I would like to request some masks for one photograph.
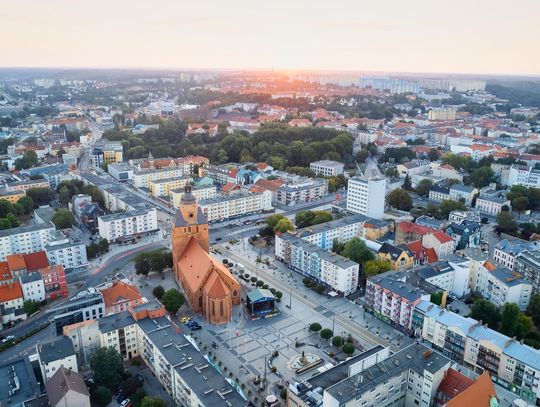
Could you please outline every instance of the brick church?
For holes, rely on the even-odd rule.
[[[172,244],[173,266],[177,282],[182,286],[187,300],[194,311],[203,315],[209,322],[217,324],[227,323],[232,319],[233,305],[240,305],[240,285],[230,272],[226,266],[209,254],[209,229],[207,221],[191,191],[191,186],[187,184],[181,200],[181,204],[175,216],[172,232]]]

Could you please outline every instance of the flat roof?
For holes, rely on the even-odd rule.
[[[0,365],[0,405],[6,406],[21,405],[26,400],[32,399],[41,394],[40,388],[38,384],[29,358],[26,355],[25,357]],[[10,397],[9,393],[10,391],[14,392]],[[17,390],[17,382],[19,386]]]
[[[63,336],[52,341],[38,345],[38,349],[39,355],[41,361],[47,364],[51,362],[65,358],[70,356],[75,355],[75,352],[73,344],[69,338],[65,336]]]

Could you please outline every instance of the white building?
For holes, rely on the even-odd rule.
[[[38,272],[32,272],[27,274],[21,275],[19,278],[20,281],[24,299],[26,301],[30,300],[31,301],[40,302],[46,300],[45,289],[42,275]]]
[[[329,160],[323,160],[310,163],[310,168],[316,175],[327,176],[335,176],[343,174],[344,170],[344,164],[340,162]]]
[[[55,226],[50,222],[48,223],[38,224],[26,226],[22,226],[15,228],[0,230],[0,261],[5,261],[7,255],[14,254],[23,254],[32,253],[44,250],[45,246],[51,239],[55,230]]]
[[[67,277],[73,274],[86,271],[88,267],[88,259],[85,244],[79,240],[77,241],[71,240],[59,231],[56,231],[53,238],[45,245],[45,250],[48,258],[51,265],[61,265],[64,267]]]
[[[540,188],[540,170],[521,165],[512,165],[509,170],[507,182],[506,186],[510,186],[518,184],[530,187]]]
[[[453,120],[457,119],[456,118],[457,108],[455,107],[443,107],[439,108],[432,108],[428,113],[428,119],[432,121]]]
[[[39,365],[41,370],[42,376],[46,382],[52,377],[61,366],[72,371],[78,372],[78,367],[76,355],[72,342],[69,338],[63,336],[48,343],[45,343],[36,345],[37,354]]]
[[[386,183],[386,179],[383,177],[375,177],[371,178],[363,177],[354,177],[349,179],[348,183],[347,206],[348,211],[368,216],[374,218],[379,219],[383,218],[385,205]]]
[[[472,186],[465,185],[461,184],[455,184],[450,187],[449,191],[450,199],[456,201],[463,200],[467,206],[471,206],[474,197],[478,195],[478,189]]]
[[[164,167],[166,168],[154,169],[149,169],[137,170],[133,172],[133,182],[135,187],[140,188],[149,188],[150,181],[155,181],[163,179],[176,178],[182,177],[184,173],[183,168],[177,167]]]
[[[192,194],[198,202],[210,199],[215,198],[217,194],[217,190],[216,186],[213,185],[209,186],[203,186],[199,187],[195,186],[192,186]],[[185,192],[184,187],[179,189],[174,189],[169,191],[169,195],[171,200],[171,203],[174,208],[179,208],[181,199]]]
[[[502,210],[503,206],[508,206],[506,207],[511,208],[511,204],[510,200],[503,198],[487,196],[479,196],[476,201],[475,208],[482,214],[493,216],[497,216]]]
[[[501,307],[506,303],[516,303],[523,312],[526,309],[529,303],[532,293],[532,285],[523,278],[521,274],[514,272],[503,266],[496,266],[486,261],[479,269],[477,280],[476,291],[484,297],[499,307]]]
[[[540,242],[536,241],[532,242],[519,239],[514,239],[510,240],[506,239],[501,239],[496,245],[493,253],[493,257],[496,262],[512,270],[514,266],[514,262],[517,255],[518,255],[522,252],[527,251],[537,250],[540,246]]]
[[[124,212],[120,212],[98,217],[98,223],[99,233],[102,238],[106,239],[110,242],[120,239],[126,239],[133,238],[139,235],[143,235],[157,230],[157,212],[155,208],[151,208],[144,210],[132,210]]]
[[[293,177],[292,180],[288,180],[277,190],[276,197],[277,202],[281,204],[290,206],[319,200],[324,198],[328,192],[328,181],[325,179],[301,177]]]
[[[240,193],[226,196],[220,196],[200,201],[199,206],[209,222],[219,221],[261,212],[264,211],[272,210],[272,195],[271,191],[266,190],[262,192],[252,192],[241,191]]]

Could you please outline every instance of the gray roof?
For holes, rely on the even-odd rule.
[[[32,398],[40,394],[40,389],[38,384],[29,358],[26,355],[25,357],[0,365],[0,405],[11,406],[21,405],[24,401]],[[16,377],[20,386],[10,397],[8,393],[16,388],[14,378]]]
[[[516,255],[520,253],[525,250],[534,250],[540,248],[540,243],[536,241],[532,242],[519,239],[511,239],[513,240],[505,239],[501,239],[496,245],[496,249],[500,250],[506,253]]]
[[[498,266],[498,267],[489,273],[494,276],[503,284],[509,287],[512,287],[521,284],[525,284],[532,285],[527,281],[526,281],[520,273],[513,271],[506,267],[502,266]]]
[[[182,333],[177,332],[171,326],[171,322],[165,317],[156,319],[145,318],[136,322],[168,362],[192,391],[196,393],[202,404],[208,406],[228,406],[240,407],[245,406],[249,403],[238,393],[218,370],[219,367],[212,366],[209,358],[196,347],[194,342],[190,342]]]
[[[471,193],[476,189],[475,187],[462,184],[455,184],[450,187],[450,190],[454,190],[466,193]]]
[[[70,356],[75,355],[75,351],[73,345],[71,341],[68,337],[63,336],[52,341],[38,345],[38,349],[39,355],[41,362],[47,364],[57,360],[63,359]]]
[[[73,391],[86,396],[89,400],[90,395],[83,378],[80,374],[70,369],[66,369],[62,365],[47,382],[45,385],[49,401],[52,406],[56,406],[69,391]]]
[[[396,272],[391,270],[389,271],[369,278],[368,280],[372,283],[379,285],[379,286],[413,302],[419,299],[423,295],[418,289],[418,287],[414,286],[406,281],[406,274],[403,272]]]
[[[416,269],[416,273],[424,279],[427,279],[448,273],[453,272],[453,268],[446,262],[437,262],[426,266],[422,267],[417,270]]]
[[[106,333],[114,331],[118,329],[124,328],[135,323],[135,320],[132,316],[129,311],[123,311],[116,314],[110,315],[99,320],[99,328],[102,333]]]
[[[505,198],[492,196],[486,196],[488,195],[484,196],[479,196],[477,199],[477,206],[479,200],[491,202],[501,204],[509,203],[510,202],[509,200]]]
[[[36,231],[49,229],[51,230],[55,230],[55,226],[50,222],[48,223],[36,224],[8,229],[0,230],[0,238],[3,237],[19,234],[32,232]]]
[[[410,369],[423,376],[425,370],[433,374],[449,366],[452,362],[446,357],[430,349],[423,345],[417,343],[411,345],[380,362],[368,368],[357,374],[347,378],[325,390],[338,401],[339,405],[343,405],[367,392],[391,378],[395,377],[405,371],[406,372]]]
[[[331,221],[311,226],[297,230],[295,234],[299,237],[305,237],[317,234],[347,226],[352,224],[365,222],[369,221],[375,224],[379,225],[381,221],[359,214],[355,214]]]
[[[102,219],[101,220],[106,222],[115,220],[119,220],[133,217],[145,215],[149,213],[151,211],[156,209],[154,208],[148,208],[146,209],[140,209],[114,213],[107,215],[99,216],[98,219]]]
[[[41,280],[42,279],[42,275],[39,272],[35,271],[36,272],[31,272],[27,274],[23,275],[20,276],[20,281],[21,279],[22,284],[27,284],[32,282]]]
[[[34,214],[38,216],[39,218],[45,222],[50,222],[56,212],[57,211],[53,208],[49,206],[44,206],[38,208],[34,210]]]

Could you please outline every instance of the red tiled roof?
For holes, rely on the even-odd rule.
[[[2,303],[13,300],[23,297],[21,286],[19,281],[18,281],[0,286],[0,303]]]
[[[443,232],[437,231],[438,232],[434,232],[433,234],[437,239],[440,243],[447,243],[452,241],[453,240],[450,236]]]
[[[49,261],[44,251],[37,252],[23,255],[26,266],[28,272],[34,271],[45,268],[49,266]]]
[[[26,265],[25,260],[22,254],[14,254],[6,256],[6,259],[8,267],[11,271],[25,269]]]
[[[261,179],[255,182],[256,185],[270,191],[274,192],[278,190],[283,184],[283,180],[279,179],[273,180]]]
[[[8,263],[6,262],[0,262],[0,282],[12,280],[13,276],[8,266]]]
[[[444,399],[439,401],[444,403],[446,399],[452,399],[458,394],[462,392],[473,384],[474,384],[474,381],[453,369],[449,368],[446,373],[438,388],[438,392],[442,394]]]
[[[431,233],[437,232],[437,230],[414,223],[412,222],[404,221],[397,224],[397,227],[401,230],[406,233],[414,233],[422,235],[426,234]]]
[[[129,301],[129,302],[143,299],[139,291],[135,285],[131,285],[121,281],[119,281],[114,283],[112,287],[107,288],[101,290],[104,300],[106,307],[109,308],[119,303],[125,302]]]
[[[446,407],[479,406],[489,406],[491,398],[497,396],[496,391],[490,377],[490,374],[485,370],[476,380],[474,383],[447,402]]]

